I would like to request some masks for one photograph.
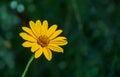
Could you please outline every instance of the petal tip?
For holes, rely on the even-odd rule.
[[[34,56],[35,59],[39,58],[39,56]]]
[[[23,32],[22,32],[18,34],[20,35],[18,36],[21,36],[22,38]]]
[[[34,21],[30,20],[29,23],[30,25],[34,24]]]
[[[36,20],[36,24],[37,23],[41,24],[41,21],[40,20]]]
[[[49,22],[46,20],[42,21],[45,22]]]
[[[46,60],[50,61],[53,60],[51,59],[53,58],[50,58]]]
[[[36,59],[40,57],[35,54],[34,57]]]

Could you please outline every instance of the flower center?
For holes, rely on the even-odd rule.
[[[37,43],[43,47],[49,46],[48,45],[50,40],[49,39],[47,36],[41,36],[37,39]]]

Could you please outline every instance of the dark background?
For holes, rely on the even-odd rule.
[[[24,26],[29,26],[29,21],[31,20],[35,21],[39,19],[39,20],[43,21],[44,20],[48,20],[49,26],[54,25],[52,24],[57,24],[59,29],[63,29],[63,33],[62,35],[68,38],[68,42],[69,42],[66,46],[62,47],[64,48],[64,53],[54,53],[53,51],[53,58],[51,61],[47,61],[43,55],[39,58],[34,60],[31,65],[26,76],[27,77],[120,77],[120,0],[0,0],[0,77],[21,77],[21,75],[28,61],[32,54],[30,50],[30,48],[24,48],[20,45],[25,41],[18,34],[22,31],[21,27]]]

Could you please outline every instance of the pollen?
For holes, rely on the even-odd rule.
[[[40,45],[42,46],[40,47],[44,47],[48,46],[50,40],[49,39],[47,36],[41,36],[37,39],[37,43]]]

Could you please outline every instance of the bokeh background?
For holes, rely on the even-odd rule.
[[[18,35],[22,31],[21,27],[24,26],[29,26],[28,22],[31,20],[35,21],[39,19],[42,21],[44,20],[48,20],[50,26],[54,24],[57,24],[59,29],[63,29],[64,30],[62,34],[68,38],[68,45],[64,46],[64,53],[54,53],[53,51],[53,58],[51,61],[47,61],[43,55],[38,59],[35,59],[32,63],[30,67],[26,76],[27,77],[120,77],[120,0],[0,0],[0,77],[21,77],[21,75],[28,61],[32,54],[30,51],[30,48],[24,48],[20,45],[25,41]]]

